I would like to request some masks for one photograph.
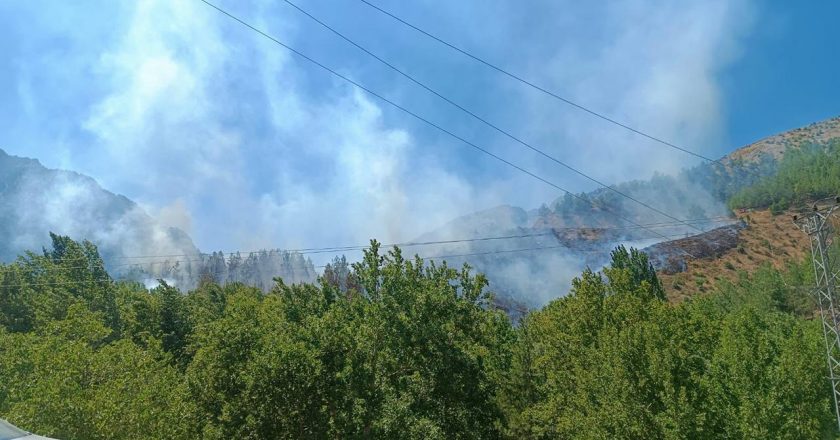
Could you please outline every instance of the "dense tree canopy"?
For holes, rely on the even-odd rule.
[[[754,185],[745,188],[735,194],[730,201],[730,205],[735,208],[759,208],[770,207],[775,214],[787,209],[792,203],[800,203],[840,194],[840,141],[835,141],[825,145],[812,145],[788,151],[780,163],[777,172],[760,180]]]
[[[687,438],[829,438],[834,430],[819,324],[785,312],[796,299],[792,292],[783,292],[782,274],[765,267],[751,278],[744,275],[738,284],[726,284],[715,294],[695,298],[675,306],[662,301],[649,281],[635,282],[629,271],[614,266],[603,275],[588,271],[575,281],[572,293],[531,314],[518,330],[504,406],[509,417],[508,433],[517,438]],[[788,277],[802,277],[802,268],[793,268]]]
[[[318,284],[286,284],[278,279],[270,292],[237,283],[222,285],[207,280],[188,293],[162,282],[151,291],[137,283],[114,281],[107,275],[94,246],[54,235],[52,249],[0,267],[0,416],[29,430],[63,439],[322,438],[745,438],[830,438],[835,434],[820,329],[800,291],[786,286],[807,283],[807,267],[794,264],[782,272],[766,267],[710,294],[677,304],[665,302],[661,284],[643,252],[619,247],[603,273],[587,270],[574,281],[572,292],[527,315],[516,328],[494,308],[483,275],[403,257],[399,248],[382,254],[375,242],[360,263],[337,262]]]
[[[755,160],[731,159],[724,165],[717,163],[702,164],[683,170],[675,176],[658,174],[647,180],[635,180],[622,183],[611,189],[603,188],[575,195],[568,193],[554,201],[550,206],[542,205],[537,214],[542,217],[552,214],[558,216],[567,225],[610,225],[616,223],[616,213],[632,218],[645,219],[651,212],[627,201],[621,194],[626,194],[641,200],[656,200],[658,208],[667,207],[669,213],[683,219],[700,220],[723,213],[710,211],[718,209],[720,203],[725,203],[735,194],[775,175],[779,164],[773,157],[767,154],[761,154]],[[658,221],[653,218],[646,221]]]

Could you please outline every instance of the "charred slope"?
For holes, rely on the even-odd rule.
[[[687,297],[712,291],[715,286],[724,280],[738,282],[741,273],[752,273],[763,265],[769,265],[777,269],[784,269],[787,265],[800,263],[808,254],[808,238],[794,225],[791,212],[773,216],[768,210],[744,210],[735,213],[743,226],[736,231],[721,231],[717,239],[703,242],[701,246],[705,246],[710,250],[696,258],[679,258],[683,264],[679,271],[664,270],[660,272],[660,277],[667,294],[673,300],[681,300]],[[653,255],[672,255],[673,243],[663,243],[652,250]],[[699,249],[699,247],[688,247],[685,249]],[[660,254],[661,249],[667,250]]]
[[[476,241],[459,242],[443,246],[412,246],[409,251],[433,260],[445,259],[449,265],[457,267],[466,263],[479,272],[487,274],[491,290],[496,294],[498,305],[518,314],[523,305],[531,307],[540,306],[549,300],[565,294],[568,290],[571,280],[587,267],[598,270],[609,261],[611,251],[619,244],[641,248],[662,240],[661,236],[685,236],[695,231],[687,226],[665,222],[645,228],[636,226],[572,227],[564,227],[562,222],[547,222],[542,216],[530,216],[531,224],[523,224],[524,211],[516,211],[509,207],[500,207],[488,212],[518,214],[505,216],[510,220],[492,222],[481,220],[476,222],[476,214],[454,221],[434,235],[429,234],[416,241],[476,238]],[[714,221],[695,222],[702,231],[733,222],[732,217],[722,216]],[[488,237],[500,239],[483,240]]]
[[[735,223],[717,228],[700,234],[681,239],[658,243],[642,250],[648,255],[652,263],[659,273],[672,274],[683,272],[687,269],[687,260],[692,259],[713,259],[721,257],[728,251],[737,247],[741,230],[747,226],[743,220]]]

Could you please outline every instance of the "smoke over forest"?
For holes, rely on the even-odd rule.
[[[675,176],[658,175],[647,181],[633,181],[587,193],[568,194],[533,209],[503,206],[456,218],[433,230],[417,234],[415,239],[404,243],[403,254],[437,261],[444,260],[452,267],[470,264],[475,271],[490,274],[490,287],[501,301],[534,308],[568,292],[571,279],[587,267],[598,269],[608,261],[610,251],[619,245],[641,248],[666,240],[692,235],[731,223],[725,200],[738,189],[773,171],[775,161],[768,157],[726,168],[704,165],[683,171]],[[3,192],[4,216],[2,226],[13,239],[4,241],[3,257],[8,260],[24,250],[44,247],[49,232],[92,241],[100,248],[108,269],[120,277],[141,281],[152,287],[160,279],[185,289],[195,288],[203,278],[221,283],[242,282],[268,290],[277,276],[288,283],[315,282],[326,263],[345,252],[338,250],[311,255],[284,249],[202,253],[183,230],[163,226],[130,200],[102,189],[93,179],[74,173],[43,168],[37,161],[2,154],[0,163],[9,178]],[[619,192],[643,203],[655,204],[657,208],[682,222],[658,214],[618,194]],[[352,263],[355,251],[346,254]]]

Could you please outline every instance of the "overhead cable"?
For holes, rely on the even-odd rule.
[[[643,131],[598,112],[538,85],[533,81],[524,78],[473,54],[425,30],[366,0],[358,0],[366,5],[416,31],[464,55],[506,76],[580,110],[605,121],[630,131],[662,145],[678,150],[709,162],[721,164],[719,160],[713,159],[680,146],[656,136],[651,135]]]
[[[224,15],[288,50],[298,56],[325,70],[335,76],[353,85],[363,91],[379,99],[434,128],[489,156],[506,164],[552,187],[590,204],[595,208],[592,202],[526,169],[507,160],[437,124],[353,80],[298,50],[284,43],[267,33],[206,0],[200,0]],[[618,218],[635,226],[644,227],[635,221],[609,209],[603,209]],[[647,228],[648,231],[664,239],[668,237]],[[695,258],[687,251],[681,251],[690,257]]]
[[[603,182],[551,155],[516,136],[511,133],[452,100],[376,54],[372,52],[305,10],[290,0],[283,0],[288,4],[323,27],[378,61],[405,78],[480,122],[514,141],[548,159],[614,193],[663,216],[686,225],[697,230],[701,229],[667,213],[616,188]]]

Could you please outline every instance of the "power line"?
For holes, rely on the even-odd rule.
[[[323,27],[344,40],[417,85],[487,126],[544,157],[587,179],[608,190],[632,201],[663,216],[682,223],[683,220],[673,216],[603,182],[566,163],[525,141],[452,100],[394,65],[356,42],[294,3],[290,0],[283,0],[288,4]],[[702,230],[687,223],[683,223],[697,230]]]
[[[522,238],[527,238],[553,235],[560,231],[575,231],[579,232],[635,230],[641,228],[629,226],[618,226],[614,227],[573,227],[551,228],[552,232],[526,234],[431,241],[391,243],[381,244],[382,247],[409,247],[491,241]],[[316,248],[284,249],[234,250],[218,254],[227,254],[229,258],[235,255],[243,254],[247,255],[267,253],[299,254],[303,255],[319,253],[327,253],[363,250],[369,248],[369,245],[356,245],[352,246],[339,246]],[[200,262],[207,261],[218,253],[182,254],[140,255],[128,256],[119,256],[108,258],[109,261],[120,260],[159,258],[196,257],[185,260],[167,260],[159,262],[143,262],[112,265],[111,268],[137,266],[144,264],[156,264],[170,262]],[[731,218],[728,215],[687,220],[691,222],[715,224],[731,222]],[[661,222],[659,223],[648,223],[643,226],[651,228],[664,228],[679,227],[676,222]],[[72,258],[50,258],[50,262],[55,263],[67,261],[89,261],[83,257],[74,257]],[[91,268],[90,263],[85,265],[56,268],[50,270],[65,271]],[[8,268],[0,268],[0,274],[15,272],[11,263]],[[668,238],[680,237],[680,235],[672,235]]]
[[[384,244],[380,245],[384,247],[408,247],[445,244],[488,241],[535,237],[551,235],[551,232],[542,232],[538,233],[509,235],[446,240],[411,242],[399,242]],[[337,246],[283,249],[235,250],[226,252],[228,255],[239,254],[255,254],[277,252],[302,255],[335,252],[349,251],[366,249],[370,245],[349,245],[345,246]],[[152,258],[181,257],[188,257],[203,256],[212,257],[216,252],[211,253],[172,254],[119,256],[108,259],[111,260],[118,260]],[[68,260],[63,258],[50,260],[54,262]],[[82,261],[84,257],[74,258],[70,260]],[[654,226],[662,227],[659,223]]]
[[[503,158],[419,115],[353,80],[318,61],[282,42],[268,34],[206,0],[199,0],[204,3],[266,38],[304,59],[325,70],[335,76],[353,85],[363,91],[389,104],[411,116],[452,137],[475,149],[496,159],[550,186],[566,193],[595,207],[592,202],[563,188],[558,185]],[[604,209],[618,218],[633,225],[642,227],[638,223],[609,209]],[[648,230],[666,240],[667,237],[652,230]],[[685,255],[695,259],[688,251],[682,250]]]
[[[536,233],[457,239],[430,241],[419,241],[384,243],[380,245],[383,247],[408,247],[490,241],[535,237],[553,235],[552,231]],[[657,223],[651,223],[634,226],[600,227],[572,227],[550,228],[554,231],[558,231],[625,230],[678,227],[684,223],[681,222],[661,222]],[[356,245],[284,249],[276,248],[276,250],[287,253],[308,254],[315,254],[368,249],[369,245]],[[720,223],[732,221],[729,216],[717,216],[686,221],[693,223]],[[125,259],[168,257],[187,257],[192,256],[196,254],[174,254],[170,255],[135,256],[115,257]],[[227,254],[256,254],[272,250],[261,249],[248,251],[240,250],[227,251]],[[212,256],[212,253],[204,253],[200,255]]]
[[[681,223],[671,222],[658,222],[635,226],[621,226],[603,227],[591,226],[550,228],[552,232],[546,232],[523,234],[429,241],[394,242],[381,244],[382,247],[410,247],[465,243],[491,241],[548,236],[560,231],[571,232],[611,231],[634,230],[652,228],[668,228],[679,227]],[[237,254],[249,255],[253,254],[270,253],[300,254],[302,255],[362,250],[367,249],[370,245],[349,245],[347,246],[337,246],[283,249],[279,248],[252,250],[233,250],[219,253],[230,256]],[[155,258],[198,257],[188,261],[204,261],[204,257],[211,258],[216,252],[210,253],[172,254],[115,256],[107,259],[110,261]],[[709,217],[686,220],[687,222],[712,224],[727,223],[734,220],[730,217],[724,216]],[[83,257],[74,257],[72,258],[49,258],[54,263],[65,261],[89,261]],[[68,267],[67,269],[82,269],[90,267],[90,265]],[[111,267],[123,267],[134,263],[117,265]],[[144,264],[143,261],[135,264]],[[673,235],[668,238],[678,237]]]
[[[459,239],[413,242],[401,242],[381,244],[382,247],[409,247],[433,245],[475,242],[503,240],[521,238],[526,238],[551,235],[551,232],[542,232],[540,233],[509,235],[471,238],[465,239]],[[283,252],[302,254],[301,255],[359,250],[367,249],[370,245],[351,245],[349,246],[342,246],[315,248],[307,248],[283,250]],[[235,253],[259,253],[264,251],[260,250],[258,251],[240,251],[228,252],[229,255]],[[171,255],[174,256],[192,256],[190,255]]]
[[[233,258],[244,251],[231,251],[225,257],[223,253],[217,254],[191,254],[144,256],[144,258],[167,258],[166,260],[126,263],[109,266],[113,270],[119,268],[136,269],[145,271],[156,265],[173,265],[170,269],[174,269],[182,263],[209,263],[213,257],[222,259],[228,265]],[[397,247],[426,246],[444,244],[454,244],[472,242],[481,242],[493,240],[547,236],[555,236],[554,232],[529,234],[495,237],[485,237],[470,239],[446,240],[436,241],[382,244],[382,248]],[[529,249],[543,249],[541,248],[529,248],[512,251],[502,250],[452,255],[442,255],[431,257],[422,257],[426,259],[436,259],[471,256],[513,252],[519,252]],[[63,273],[77,270],[92,269],[91,263],[78,266],[40,268],[40,273]],[[349,246],[341,248],[309,248],[316,250],[311,253],[329,250],[341,253],[341,249],[348,250],[368,250],[369,245],[362,246]],[[0,269],[0,274],[14,273],[19,269],[10,264],[8,267]],[[574,250],[575,253],[604,254],[604,250]],[[589,230],[598,230],[590,228],[570,228],[552,229],[556,232],[564,229],[576,231]],[[610,241],[604,241],[603,244],[612,244],[621,242],[626,240],[615,239]],[[675,239],[684,238],[683,234],[665,236],[669,239]],[[548,246],[547,249],[562,248],[572,249],[565,245]],[[632,228],[613,227],[615,228],[604,228],[600,230],[619,230]],[[67,260],[50,260],[51,262],[60,261],[79,261],[75,258]],[[327,265],[313,265],[312,268],[323,268]],[[100,269],[107,270],[101,264],[93,266]],[[633,239],[649,239],[652,237],[633,237]],[[283,270],[298,270],[294,267],[288,267]],[[186,258],[168,259],[174,257],[188,257]],[[291,254],[291,250],[281,252]],[[263,251],[247,251],[253,253]]]
[[[432,256],[425,256],[419,257],[423,260],[436,260],[448,258],[458,258],[474,256],[478,256],[511,253],[533,251],[552,249],[569,249],[569,247],[564,245],[550,245],[552,246],[531,247],[515,249],[474,252],[458,254],[452,254]],[[141,264],[155,265],[156,264],[168,264],[195,261],[199,261],[194,259],[181,259],[183,260],[166,261],[162,261],[147,263],[136,263],[123,266],[138,266]],[[313,265],[312,268],[321,269],[331,265],[331,263],[321,265]],[[583,253],[605,253],[598,251],[580,251]],[[298,268],[291,267],[285,269],[297,270]],[[137,269],[143,269],[141,266]],[[219,272],[210,272],[217,274]]]
[[[508,250],[500,250],[455,254],[421,257],[422,260],[433,260],[449,258],[456,258],[535,251],[555,249],[571,249],[566,245],[554,245],[552,246],[533,247]],[[103,282],[137,282],[137,280],[129,278],[114,279],[109,277],[107,278],[92,280],[60,282],[25,283],[17,284],[6,284],[0,283],[0,288],[15,287],[50,286],[88,284]],[[138,263],[130,263],[114,266],[115,267],[130,267],[134,266],[138,269],[143,270],[157,264],[173,264],[173,270],[179,263],[198,262],[207,261],[203,258],[194,258],[192,259],[185,259]],[[484,237],[476,239],[466,239],[431,242],[409,243],[404,243],[403,246],[409,244],[426,245],[430,244],[457,243],[507,238],[530,237],[554,234],[548,233],[517,236],[495,237]],[[90,268],[90,264],[84,266],[52,268],[42,273],[66,272],[71,269],[83,269]],[[597,250],[576,250],[575,253],[605,254],[605,251]],[[570,228],[557,228],[557,230],[580,230],[593,228]],[[683,237],[683,234],[666,236],[669,240]],[[325,269],[328,265],[313,265],[312,269]],[[204,272],[200,274],[220,275],[219,271]],[[302,268],[288,267],[283,270],[297,271]],[[614,227],[601,229],[630,229],[628,228]],[[398,246],[399,244],[383,245],[383,247]],[[710,218],[691,220],[694,221],[705,221]],[[616,240],[608,243],[616,243],[623,240]],[[97,266],[104,270],[102,265]],[[232,254],[229,254],[227,262]],[[303,268],[308,272],[308,268]]]
[[[458,254],[441,255],[429,257],[419,257],[424,261],[445,259],[446,258],[458,258],[478,256],[515,253],[520,252],[528,252],[557,249],[568,249],[568,246],[560,245],[531,247],[516,249],[508,249],[489,251]],[[12,284],[5,284],[0,281],[0,288],[17,287],[48,286],[79,285],[84,284],[92,284],[105,282],[136,281],[136,280],[125,279],[121,280],[108,277],[100,279],[76,281],[66,281]],[[164,261],[145,263],[149,265],[158,264],[169,264],[192,261],[199,261],[194,259],[193,260],[185,259],[186,260]],[[199,274],[219,275],[219,271],[206,271]],[[577,251],[581,253],[605,253],[601,251],[589,250],[591,251]],[[329,264],[313,266],[311,268],[320,269],[326,268]],[[131,264],[120,265],[127,266],[138,265],[141,263],[135,263]],[[297,268],[287,268],[294,272]]]
[[[358,0],[368,6],[414,30],[462,54],[504,75],[582,111],[658,143],[713,163],[722,164],[719,160],[713,159],[649,134],[589,108],[563,97],[540,86],[535,83],[498,66],[434,35],[382,8],[366,0]]]
[[[83,284],[90,284],[102,282],[117,282],[121,281],[136,282],[137,280],[126,278],[118,279],[106,278],[101,279],[77,281],[55,282],[31,283],[9,284],[4,284],[0,283],[0,288],[17,287],[46,286],[72,285]],[[484,255],[520,252],[542,250],[563,248],[564,246],[553,246],[505,250],[483,252],[462,254],[448,255],[432,257],[421,257],[421,259],[426,260]],[[208,274],[215,275],[221,274],[217,271],[213,272],[204,272]],[[326,268],[328,265],[320,265],[318,266],[313,266],[313,268]],[[164,263],[168,262],[157,262],[150,264]]]

